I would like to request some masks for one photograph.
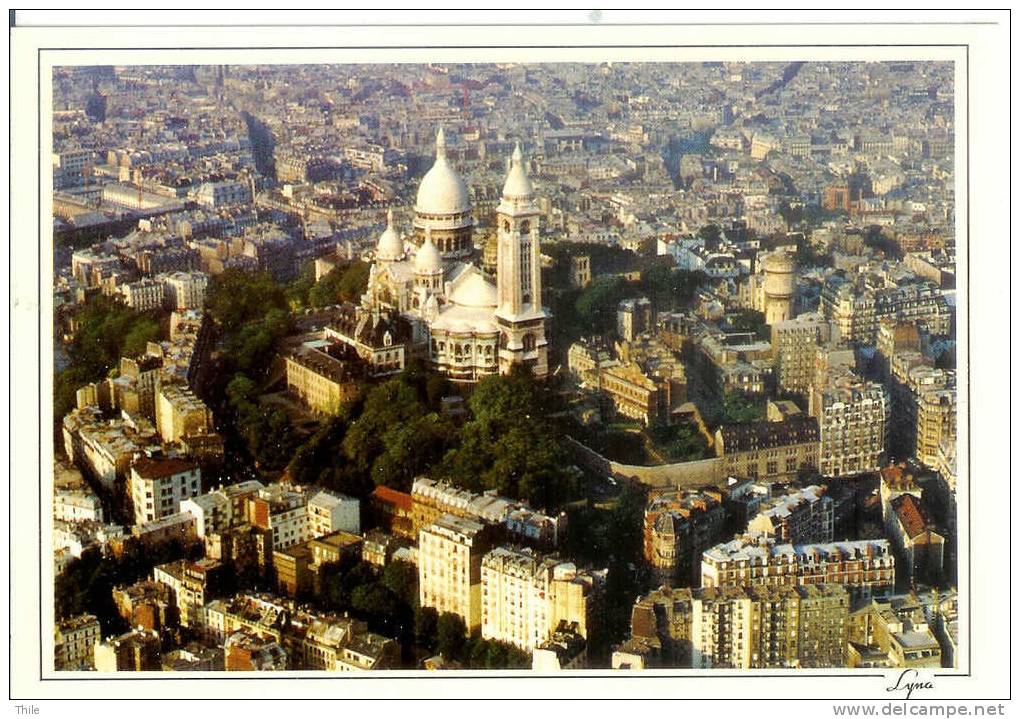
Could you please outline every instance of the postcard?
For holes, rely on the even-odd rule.
[[[644,698],[759,702],[764,712],[1002,714],[1009,695],[1011,501],[1004,317],[1008,311],[1007,12],[628,13],[609,10],[457,17],[436,13],[257,18],[195,11],[179,26],[145,21],[76,26],[15,21],[11,34],[11,694],[23,714],[59,698]]]

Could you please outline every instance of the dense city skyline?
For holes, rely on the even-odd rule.
[[[53,74],[54,370],[54,657],[57,670],[179,670],[591,669],[932,668],[957,666],[955,99],[952,62],[888,62],[259,65],[55,67]]]

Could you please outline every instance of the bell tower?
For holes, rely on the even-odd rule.
[[[541,304],[541,289],[539,227],[540,211],[534,202],[532,187],[524,166],[519,143],[514,151],[497,214],[497,306],[495,314],[500,335],[499,344],[499,370],[506,374],[515,363],[529,365],[536,377],[545,377],[548,371],[548,351],[545,333],[546,315]]]

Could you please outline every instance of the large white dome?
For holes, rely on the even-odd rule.
[[[434,215],[451,215],[469,212],[471,208],[470,197],[467,187],[460,176],[447,159],[445,152],[445,140],[443,130],[439,129],[436,141],[436,159],[434,165],[423,178],[418,190],[415,209],[418,213]]]

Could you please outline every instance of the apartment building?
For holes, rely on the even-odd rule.
[[[222,487],[207,493],[188,498],[180,503],[180,511],[188,513],[195,518],[195,528],[197,536],[203,538],[211,534],[215,534],[244,523],[248,517],[248,500],[258,495],[259,491],[265,489],[264,485],[256,480],[247,480],[236,484]]]
[[[920,498],[910,493],[903,493],[890,500],[886,526],[901,560],[901,573],[905,573],[911,582],[936,583],[941,579],[943,565],[945,538],[936,528]]]
[[[808,668],[845,666],[850,599],[846,590],[839,585],[822,584],[806,586],[764,586],[708,588],[661,588],[637,599],[632,611],[631,636],[613,652],[612,668],[657,668],[661,667],[750,669],[755,668]]]
[[[112,593],[114,603],[119,614],[129,626],[158,632],[162,635],[164,631],[170,630],[179,625],[180,621],[176,596],[172,588],[164,583],[153,580],[143,580],[130,585],[115,588]]]
[[[336,414],[344,404],[353,401],[359,394],[361,381],[365,375],[361,359],[353,349],[343,343],[318,340],[303,344],[285,357],[287,385],[288,392],[296,397],[314,412],[326,415]]]
[[[130,494],[134,511],[135,523],[139,525],[160,520],[178,512],[183,501],[196,496],[201,492],[201,470],[194,461],[181,458],[142,457],[132,462],[130,470]]]
[[[169,587],[175,600],[181,625],[186,627],[200,625],[203,621],[202,607],[217,593],[225,587],[228,574],[227,568],[219,561],[207,558],[194,561],[180,560],[156,566],[153,570],[153,580]]]
[[[775,360],[775,373],[777,388],[781,391],[807,398],[814,375],[815,359],[817,347],[835,340],[833,324],[819,313],[810,313],[797,316],[796,318],[771,324],[771,343]]]
[[[652,570],[656,581],[666,585],[696,583],[700,569],[701,553],[722,539],[726,522],[726,512],[722,504],[723,498],[719,491],[657,490],[649,493],[644,513],[643,534],[643,555]]]
[[[92,670],[94,663],[94,649],[97,642],[101,641],[101,628],[96,616],[89,614],[83,614],[57,622],[54,627],[54,670],[62,671]]]
[[[823,487],[813,485],[770,499],[763,503],[758,512],[747,524],[747,534],[771,537],[778,542],[796,544],[827,543],[833,540],[834,514],[834,502],[825,492]]]
[[[503,546],[486,553],[481,562],[481,637],[510,643],[528,652],[550,639],[560,624],[573,625],[580,636],[588,638],[603,609],[601,605],[607,571],[582,571],[573,564],[556,558],[537,554],[532,549]]]
[[[257,495],[249,498],[248,520],[253,526],[272,532],[274,549],[283,549],[340,530],[356,533],[360,533],[360,504],[359,500],[322,491],[315,492],[308,488],[277,483],[258,490]]]
[[[204,630],[207,640],[226,643],[235,632],[245,632],[252,636],[277,643],[286,655],[287,669],[339,672],[363,671],[394,668],[399,658],[399,647],[393,639],[369,632],[365,622],[336,614],[311,611],[296,604],[293,600],[266,595],[242,594],[229,599],[214,600],[206,605]]]
[[[126,305],[139,312],[147,312],[162,309],[165,302],[165,286],[160,282],[150,278],[144,278],[137,281],[120,285],[119,289]]]
[[[209,434],[214,431],[212,412],[187,386],[176,384],[163,384],[156,395],[156,428],[163,441],[169,443],[180,442],[185,436]]]
[[[816,408],[819,426],[819,471],[826,476],[853,475],[876,471],[884,464],[890,414],[889,394],[883,385],[861,379],[851,372],[844,372],[831,380],[819,393],[819,403]]]
[[[566,531],[566,515],[545,515],[520,502],[499,496],[493,491],[478,494],[455,487],[448,483],[418,476],[412,485],[411,498],[411,518],[414,537],[443,514],[450,514],[488,524],[499,525],[501,531],[511,540],[543,548],[556,547]]]
[[[482,628],[482,587],[481,566],[484,555],[491,549],[498,534],[494,525],[483,524],[474,520],[445,513],[419,532],[419,597],[421,606],[435,608],[439,613],[450,612],[462,617],[469,632]]]
[[[101,501],[98,496],[83,483],[81,488],[69,489],[55,488],[53,500],[53,515],[55,520],[71,522],[94,522],[103,523],[104,516]]]
[[[137,629],[95,644],[94,654],[96,672],[143,671],[159,671],[161,667],[161,655],[160,640],[157,632]]]
[[[159,448],[155,430],[150,423],[141,418],[105,420],[97,407],[85,407],[65,415],[62,424],[64,447],[69,458],[93,476],[103,488],[112,491],[117,480],[127,480],[129,468],[136,454]]]
[[[952,321],[952,311],[938,285],[930,282],[921,282],[899,286],[876,288],[866,287],[861,282],[853,283],[834,276],[823,285],[820,303],[822,313],[825,317],[834,321],[842,339],[856,344],[875,346],[881,321],[888,318],[896,318],[902,321],[915,323],[933,335],[946,335],[950,333]]]
[[[766,421],[722,426],[717,429],[714,443],[716,455],[722,459],[726,475],[767,479],[784,482],[793,480],[801,470],[814,469],[819,466],[819,428],[816,418],[803,416],[794,416],[772,421]]]
[[[874,600],[851,614],[849,620],[848,667],[859,668],[932,669],[942,667],[941,648],[921,603],[914,594],[892,596],[883,600]]]
[[[161,275],[156,278],[163,284],[167,301],[170,306],[177,310],[201,310],[205,304],[209,278],[206,273],[198,271],[185,272],[180,271]]]
[[[895,585],[896,568],[894,556],[889,541],[884,539],[796,545],[778,543],[772,538],[742,536],[710,548],[702,556],[701,587],[766,585],[771,586],[800,586],[825,583],[845,585],[853,597],[866,597],[890,593]]]

